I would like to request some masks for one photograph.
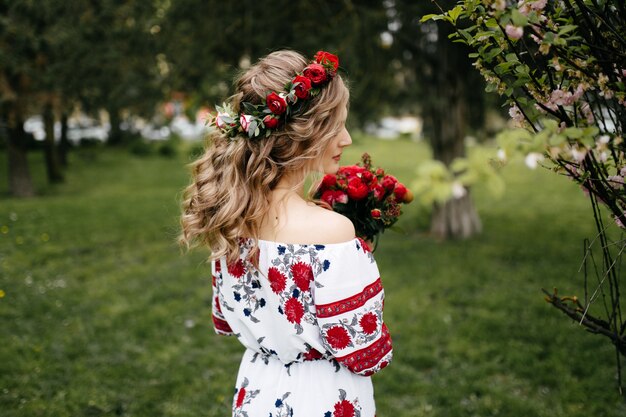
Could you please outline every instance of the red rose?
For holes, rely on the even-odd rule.
[[[333,69],[333,73],[337,71],[339,65],[339,61],[337,56],[333,54],[323,51],[318,51],[314,58],[317,63],[324,65],[331,65]]]
[[[297,262],[291,266],[291,271],[294,281],[299,289],[304,292],[310,290],[310,283],[313,279],[313,273],[312,269],[310,265],[303,262]]]
[[[286,316],[289,322],[294,323],[300,324],[301,319],[304,314],[304,309],[301,303],[295,298],[291,298],[286,301],[284,308]]]
[[[327,190],[323,192],[320,199],[325,202],[331,206],[333,205],[334,201],[334,194],[333,190]]]
[[[355,176],[360,173],[361,173],[365,170],[364,168],[357,165],[354,165],[350,166],[344,166],[339,168],[338,173],[346,176],[347,177],[351,177]]]
[[[344,204],[348,203],[348,195],[345,193],[339,190],[335,190],[334,193],[333,197],[336,202]]]
[[[292,82],[294,84],[298,83],[295,87],[295,95],[301,99],[305,99],[309,98],[309,92],[312,87],[310,79],[306,77],[297,75]]]
[[[360,178],[353,178],[348,181],[347,193],[350,198],[354,200],[361,200],[367,197],[369,192],[369,188],[362,182]]]
[[[337,182],[337,180],[336,176],[331,174],[326,174],[328,175],[325,175],[321,183],[321,186],[325,188],[330,188],[334,186]]]
[[[328,78],[326,70],[322,65],[318,64],[311,64],[305,68],[303,72],[303,75],[310,80],[313,86],[319,85],[325,82]]]
[[[281,273],[278,269],[274,267],[270,267],[268,273],[268,278],[270,282],[270,286],[273,292],[277,294],[281,293],[285,289],[286,285],[286,279],[285,275]]]
[[[228,273],[237,278],[241,278],[244,275],[245,271],[245,267],[242,260],[240,259],[233,264],[229,264],[227,267]]]
[[[386,189],[382,186],[378,184],[373,188],[375,198],[379,201],[382,201],[386,193]]]
[[[367,170],[362,173],[362,177],[366,182],[370,182],[374,177],[372,173],[371,172]]]
[[[397,184],[396,182],[394,189],[394,193],[396,197],[396,201],[398,202],[402,202],[404,200],[405,196],[407,193],[407,189],[403,184],[398,182]]]
[[[274,92],[271,93],[266,96],[266,103],[271,112],[277,115],[283,114],[286,111],[287,105],[286,101],[284,99]]]
[[[244,387],[241,387],[239,390],[236,402],[236,408],[240,408],[243,404],[245,397],[246,391]]]
[[[343,327],[339,326],[333,326],[328,330],[326,334],[326,338],[331,347],[337,350],[343,349],[351,344],[351,339],[347,331]]]
[[[381,217],[381,210],[377,209],[372,209],[371,211],[371,215],[372,217],[377,219]]]
[[[264,126],[268,129],[274,129],[278,126],[280,121],[278,118],[274,117],[271,115],[266,115],[263,120]]]
[[[347,400],[343,400],[335,404],[334,408],[333,417],[354,417],[355,410],[353,404]]]
[[[377,328],[377,317],[373,312],[369,312],[364,315],[360,319],[359,323],[364,333],[371,334],[375,332]]]
[[[396,178],[391,175],[386,175],[383,179],[382,184],[388,191],[392,191],[394,188],[396,183],[398,182]]]
[[[384,176],[385,174],[384,170],[382,168],[378,168],[376,171],[376,175],[379,176]]]

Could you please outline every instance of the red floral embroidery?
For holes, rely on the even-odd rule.
[[[369,246],[362,238],[358,237],[357,238],[361,245],[363,252],[367,253],[371,253],[371,250]]]
[[[343,327],[339,326],[333,326],[328,330],[326,334],[326,338],[328,342],[333,348],[338,350],[346,348],[351,342],[351,339],[348,333]]]
[[[355,409],[353,404],[347,400],[343,400],[336,403],[334,407],[333,417],[354,417],[354,413]]]
[[[294,281],[299,289],[302,291],[308,291],[310,287],[310,283],[313,279],[313,272],[311,266],[303,262],[297,262],[291,266],[291,272],[293,276]]]
[[[237,399],[236,402],[236,407],[238,408],[242,406],[243,402],[245,397],[246,391],[244,387],[241,387],[238,393]]]
[[[240,259],[233,264],[229,264],[227,267],[229,274],[237,278],[241,278],[244,275],[245,271],[245,267],[243,261]]]
[[[221,262],[218,260],[216,260],[215,263],[215,269],[216,273],[222,272],[221,271]]]
[[[274,267],[270,267],[268,273],[268,278],[270,282],[270,287],[274,293],[279,294],[285,289],[286,283],[286,278],[278,269]]]
[[[285,306],[285,313],[287,318],[289,322],[294,323],[300,324],[300,322],[304,313],[304,309],[301,303],[297,298],[291,298],[286,301]]]
[[[367,334],[371,334],[375,332],[377,328],[377,318],[375,314],[370,312],[363,315],[360,320],[359,323],[363,331]]]
[[[218,296],[215,296],[214,299],[214,304],[217,312],[222,313],[221,307],[219,303],[219,299]]]
[[[311,349],[304,353],[303,358],[304,361],[310,361],[320,359],[324,356],[320,353],[320,352],[315,349],[311,348]]]

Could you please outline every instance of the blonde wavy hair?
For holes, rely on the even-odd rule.
[[[275,131],[268,137],[251,140],[243,135],[232,138],[227,137],[217,129],[208,135],[203,155],[188,165],[191,169],[191,183],[184,189],[182,207],[180,245],[188,249],[199,244],[206,245],[210,251],[209,261],[226,256],[229,264],[239,258],[239,239],[243,237],[253,238],[254,242],[250,255],[256,254],[260,225],[268,211],[270,193],[286,173],[298,175],[302,178],[301,187],[307,174],[315,169],[328,145],[342,130],[349,99],[349,92],[339,73],[322,90],[320,94],[307,102],[307,107],[302,113],[295,115],[281,128]],[[310,63],[301,54],[288,50],[281,50],[269,54],[240,75],[235,83],[235,94],[229,98],[236,112],[241,102],[259,104],[269,91],[282,92],[286,84]]]

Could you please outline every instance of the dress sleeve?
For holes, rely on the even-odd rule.
[[[219,283],[221,283],[221,265],[219,260],[215,260],[211,262],[212,278],[212,318],[214,329],[217,334],[228,336],[235,334],[226,320],[222,312],[219,299],[220,295],[219,287]]]
[[[315,302],[317,318],[324,347],[331,352],[337,361],[356,374],[368,376],[379,371],[390,363],[392,356],[392,344],[390,334],[383,320],[384,292],[376,262],[364,242],[359,239],[354,239],[353,244],[337,245],[330,250],[327,268],[315,278]]]

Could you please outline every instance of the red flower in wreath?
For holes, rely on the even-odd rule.
[[[340,326],[332,326],[326,333],[326,338],[328,342],[334,349],[339,350],[344,348],[350,345],[351,339],[346,329]]]
[[[350,198],[354,200],[361,200],[367,197],[369,193],[369,189],[366,184],[363,183],[361,179],[357,177],[358,178],[353,178],[349,180],[348,184],[347,193]]]
[[[274,129],[278,126],[280,121],[278,118],[272,116],[272,115],[268,115],[263,118],[263,122],[266,128],[269,129]]]
[[[361,317],[359,323],[364,333],[371,334],[375,332],[377,328],[377,317],[373,312],[368,312]]]
[[[302,305],[298,299],[294,298],[291,298],[286,301],[284,311],[285,309],[285,314],[289,322],[294,323],[300,324],[302,317],[304,314],[304,309]]]
[[[317,86],[327,81],[328,77],[326,70],[322,65],[318,64],[311,64],[305,68],[303,72],[304,77],[308,78],[311,82],[313,86]]]
[[[337,70],[339,65],[339,61],[337,56],[328,52],[322,51],[318,51],[314,57],[317,63],[323,64],[332,65],[334,72],[338,71]]]
[[[350,401],[346,400],[343,400],[335,404],[334,408],[333,417],[354,417],[355,411],[354,405]]]
[[[268,107],[273,114],[279,115],[285,112],[287,108],[287,104],[284,99],[274,92],[271,93],[266,96],[266,103]]]
[[[239,390],[236,402],[236,408],[240,408],[243,404],[245,397],[246,392],[245,387],[241,387]]]
[[[313,279],[313,273],[312,269],[310,265],[303,262],[297,262],[291,266],[291,272],[294,280],[298,288],[302,291],[308,291],[310,288],[310,283]]]
[[[277,294],[281,293],[285,289],[286,283],[286,279],[285,275],[281,273],[278,269],[274,267],[270,267],[268,273],[268,278],[270,282],[270,286],[273,292]]]
[[[295,87],[295,95],[300,99],[309,99],[310,91],[312,87],[311,80],[306,77],[297,75],[292,82],[294,84],[299,83]]]
[[[227,267],[228,273],[237,278],[241,278],[244,275],[245,271],[245,267],[242,260],[240,259],[233,263],[229,264]]]

